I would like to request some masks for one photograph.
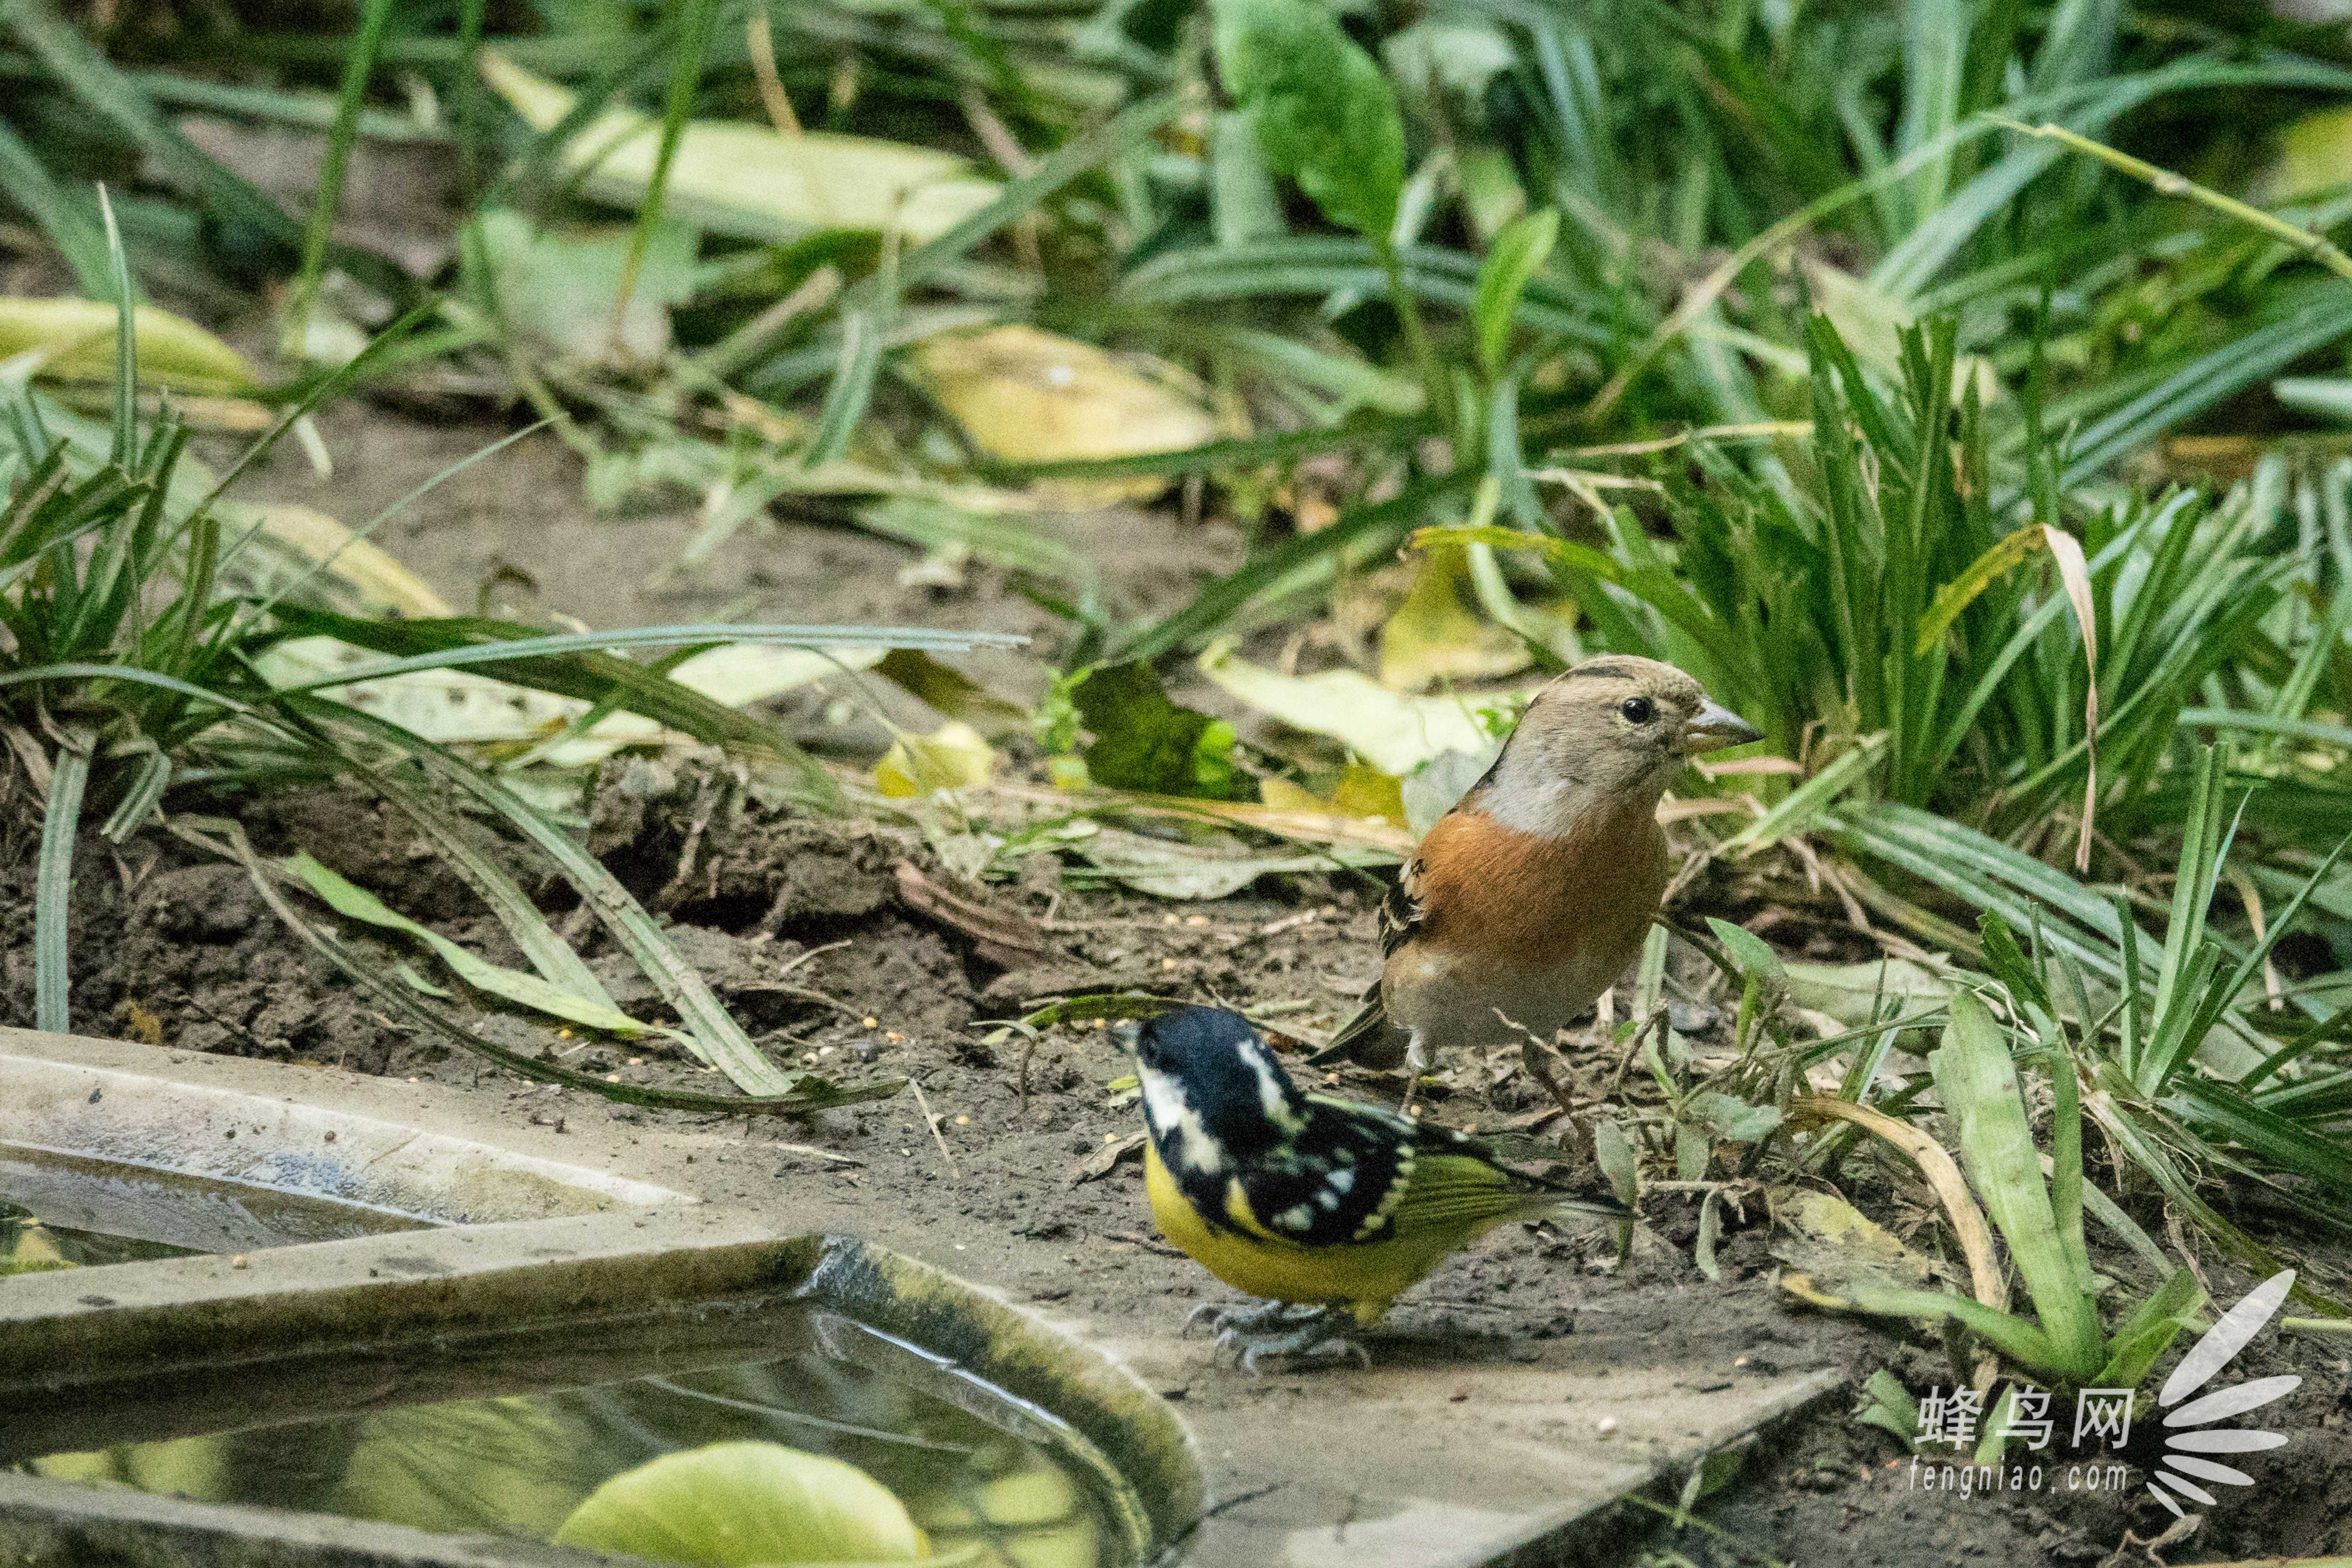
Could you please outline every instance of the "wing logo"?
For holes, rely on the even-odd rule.
[[[2179,1499],[2210,1507],[2218,1500],[2201,1483],[2236,1487],[2252,1486],[2254,1478],[2215,1458],[2280,1447],[2289,1440],[2285,1435],[2266,1430],[2216,1425],[2273,1403],[2299,1386],[2300,1376],[2285,1375],[2228,1384],[2200,1395],[2280,1310],[2296,1276],[2289,1269],[2270,1278],[2225,1312],[2182,1360],[2157,1397],[2164,1412],[2165,1449],[2147,1489],[2177,1517],[2184,1513]]]

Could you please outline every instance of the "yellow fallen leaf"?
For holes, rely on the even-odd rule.
[[[1378,771],[1402,778],[1444,752],[1480,754],[1495,743],[1489,723],[1504,723],[1524,699],[1523,691],[1418,697],[1399,695],[1353,669],[1337,669],[1304,677],[1290,677],[1232,656],[1229,645],[1220,643],[1204,651],[1197,664],[1202,673],[1236,700],[1292,727],[1342,742]]]
[[[650,719],[626,710],[607,714],[584,734],[552,744],[591,706],[587,701],[509,684],[464,668],[443,668],[368,679],[328,689],[330,695],[439,743],[495,746],[540,745],[534,760],[558,767],[585,766],[626,747],[682,742],[688,739]],[[813,650],[763,644],[721,644],[686,659],[671,672],[671,679],[714,700],[737,708],[847,669],[868,668],[883,656],[880,648]],[[288,640],[266,650],[255,662],[265,679],[279,687],[324,678],[379,661],[382,657],[322,636]]]
[[[2252,199],[2267,206],[2292,202],[2343,184],[2352,164],[2352,109],[2326,109],[2298,117],[2279,134],[2275,160],[2255,183]]]
[[[874,770],[877,789],[890,798],[908,798],[939,790],[971,787],[986,784],[994,770],[995,755],[986,740],[971,726],[960,721],[949,721],[929,736],[897,742]]]
[[[0,362],[28,353],[37,355],[36,377],[65,381],[110,382],[113,375],[118,308],[112,303],[81,299],[0,297]],[[133,315],[139,380],[143,386],[230,398],[256,390],[257,384],[248,366],[234,349],[195,323],[157,307],[140,305]]]
[[[1220,434],[1213,416],[1176,385],[1176,373],[1141,374],[1094,346],[1024,325],[1007,325],[975,333],[938,334],[913,346],[903,362],[908,374],[963,430],[974,446],[992,458],[1009,462],[1039,462],[1120,457],[1188,449],[1203,445]],[[1117,486],[1123,492],[1158,493],[1167,481],[1149,477]]]
[[[1441,682],[1489,679],[1518,673],[1533,661],[1525,643],[1509,630],[1474,612],[1465,602],[1471,588],[1466,550],[1459,545],[1433,547],[1423,553],[1409,593],[1381,630],[1380,677],[1381,684],[1401,691],[1423,691]]]
[[[1367,764],[1349,764],[1328,795],[1320,795],[1286,779],[1270,778],[1260,781],[1261,800],[1266,807],[1284,812],[1312,812],[1355,819],[1376,819],[1402,827],[1407,820],[1399,780]]]
[[[336,519],[309,508],[290,503],[269,503],[259,507],[263,534],[287,545],[355,589],[373,610],[395,612],[404,618],[439,618],[457,614],[428,584],[372,542],[358,538]]]
[[[818,227],[881,231],[894,226],[912,244],[930,240],[997,197],[1003,187],[973,174],[965,160],[916,146],[876,139],[814,132],[791,136],[749,121],[692,121],[686,127],[674,157],[665,200],[666,214],[706,230],[755,239],[785,240]],[[634,209],[648,190],[659,142],[659,121],[625,108],[613,108],[597,116],[568,144],[562,156],[567,172],[584,173],[580,187],[593,198]],[[549,131],[572,110],[575,95],[518,67],[494,49],[480,53],[481,75],[534,130]]]

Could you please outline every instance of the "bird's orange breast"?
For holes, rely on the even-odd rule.
[[[1625,810],[1585,812],[1567,836],[1547,837],[1507,827],[1475,807],[1456,810],[1435,823],[1421,846],[1413,895],[1422,910],[1421,943],[1508,969],[1545,969],[1596,954],[1617,954],[1620,966],[1637,952],[1670,879],[1670,854],[1652,808],[1645,801]]]

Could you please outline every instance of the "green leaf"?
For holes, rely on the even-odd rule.
[[[1497,235],[1479,271],[1472,311],[1481,363],[1490,379],[1496,374],[1507,349],[1513,316],[1528,281],[1542,268],[1556,244],[1560,218],[1558,209],[1549,208],[1517,218]]]
[[[1782,1122],[1782,1113],[1776,1106],[1750,1104],[1723,1091],[1708,1091],[1694,1097],[1686,1108],[1722,1138],[1734,1142],[1756,1142],[1769,1135]]]
[[[423,941],[448,967],[469,985],[507,1000],[586,1026],[629,1036],[653,1032],[653,1026],[634,1019],[609,1004],[571,992],[539,975],[494,964],[426,927],[394,910],[371,893],[346,879],[304,851],[281,861],[283,868],[341,914],[383,929],[397,931]]]
[[[37,864],[35,905],[36,1027],[57,1033],[69,1033],[68,916],[75,847],[91,759],[88,737],[81,736],[78,744],[61,747],[53,760]]]
[[[1313,0],[1213,0],[1214,41],[1223,79],[1232,97],[1255,112],[1258,145],[1269,170],[1296,181],[1329,220],[1383,244],[1393,228],[1404,177],[1405,148],[1402,117],[1393,91],[1374,60],[1345,35],[1330,10]]]
[[[2006,1035],[1975,994],[1962,991],[1952,1001],[1952,1019],[1931,1059],[1935,1082],[1958,1131],[1962,1161],[1992,1220],[2002,1233],[2050,1341],[2056,1367],[2076,1379],[2091,1376],[2104,1358],[2104,1338],[2088,1289],[2090,1270],[2077,1222],[2071,1237],[2063,1235],[2028,1121]]]
[[[2028,961],[2010,925],[1996,911],[1987,910],[1979,915],[1979,926],[1985,959],[1990,972],[2019,999],[2050,1011],[2050,999],[2032,964]]]
[[[1854,1417],[1862,1424],[1876,1426],[1896,1436],[1908,1449],[1916,1443],[1918,1430],[1917,1402],[1888,1369],[1879,1368],[1865,1382],[1865,1405]]]
[[[1631,1142],[1622,1126],[1613,1120],[1601,1120],[1593,1125],[1593,1140],[1596,1163],[1619,1200],[1630,1205],[1638,1202],[1640,1187],[1637,1161]]]
[[[1757,985],[1785,992],[1789,977],[1782,960],[1768,942],[1743,928],[1717,917],[1708,917],[1707,924],[1744,977]]]
[[[1244,798],[1245,792],[1233,763],[1234,731],[1230,723],[1169,700],[1159,675],[1149,663],[1139,661],[1091,668],[1070,684],[1069,697],[1080,721],[1095,739],[1081,752],[1095,784],[1139,792],[1216,799]]]
[[[756,1564],[913,1563],[929,1555],[929,1543],[897,1497],[860,1469],[835,1459],[767,1442],[727,1442],[663,1457],[605,1481],[579,1506],[551,1538],[559,1545],[705,1568],[755,1568]]]

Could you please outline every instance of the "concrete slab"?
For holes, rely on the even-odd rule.
[[[528,1219],[698,1200],[621,1172],[626,1145],[596,1147],[527,1126],[484,1128],[480,1115],[452,1091],[328,1069],[317,1069],[0,1027],[0,1150],[8,1145],[315,1195],[396,1215],[445,1224]]]

